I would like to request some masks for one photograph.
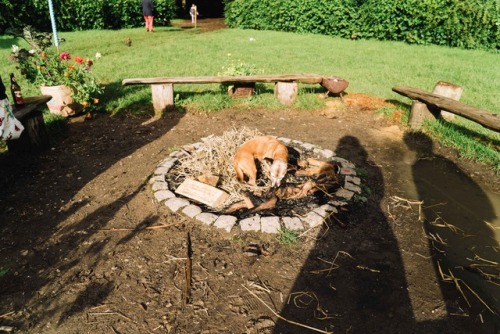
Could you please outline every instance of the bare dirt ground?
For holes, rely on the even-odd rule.
[[[409,148],[422,147],[430,140],[422,135],[407,135],[397,117],[389,119],[375,113],[373,109],[387,102],[351,92],[342,106],[335,97],[329,98],[326,109],[313,111],[230,110],[214,113],[173,111],[157,121],[141,126],[148,118],[99,114],[92,120],[70,123],[67,137],[40,154],[19,156],[0,154],[0,325],[25,333],[420,333],[499,333],[499,320],[466,290],[470,306],[452,282],[443,282],[438,269],[446,270],[448,249],[443,244],[444,254],[429,238],[431,210],[424,210],[427,219],[419,220],[418,205],[406,202],[420,199],[418,164],[431,162],[433,168],[444,164],[473,185],[500,191],[498,177],[487,167],[460,160],[455,152],[434,143],[433,151],[420,155]],[[259,233],[225,232],[171,212],[155,201],[148,179],[159,163],[174,149],[211,134],[220,135],[225,131],[240,126],[255,128],[264,133],[296,139],[330,149],[354,163],[361,170],[370,194],[366,203],[355,203],[320,227],[305,233],[296,245],[279,244],[275,236]],[[191,297],[187,302],[184,293],[188,232],[192,247],[192,280]],[[265,244],[272,253],[267,256],[248,256],[242,250],[250,243]],[[493,308],[495,296],[483,297]]]

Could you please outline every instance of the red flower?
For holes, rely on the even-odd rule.
[[[75,56],[74,59],[75,62],[81,64],[83,64],[84,63],[83,58],[79,56]]]
[[[66,52],[62,52],[59,56],[60,59],[63,60],[70,60],[71,58],[70,54]]]

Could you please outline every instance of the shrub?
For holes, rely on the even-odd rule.
[[[265,0],[225,0],[226,25],[236,28],[285,31],[322,34],[354,39],[358,38],[405,41],[409,43],[446,45],[451,47],[499,49],[500,6],[496,0],[388,0],[384,1],[374,0],[287,0],[280,1]]]
[[[112,1],[100,0],[89,1],[85,0],[73,0],[71,1],[53,1],[55,15],[58,29],[62,31],[70,31],[96,29],[118,29],[128,27],[137,27],[143,24],[142,8],[139,0],[116,0]],[[9,28],[19,26],[30,25],[41,31],[49,31],[51,27],[48,0],[34,0],[16,1],[15,9],[9,0],[0,0],[0,33],[4,33]],[[176,12],[175,0],[155,0],[155,25],[169,25]]]

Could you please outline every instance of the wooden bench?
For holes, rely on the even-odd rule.
[[[24,129],[20,137],[14,140],[8,140],[7,145],[10,152],[29,152],[42,150],[48,147],[49,143],[49,139],[43,117],[43,110],[47,102],[53,97],[45,95],[29,97],[25,97],[25,106],[21,108],[13,107],[14,116],[23,124]]]
[[[265,83],[275,83],[275,95],[280,102],[286,105],[292,104],[295,100],[298,90],[297,83],[314,84],[320,84],[337,80],[341,80],[343,84],[342,92],[348,85],[347,81],[336,77],[326,77],[314,74],[290,74],[286,75],[260,75],[238,76],[202,76],[180,77],[135,78],[122,80],[122,85],[140,85],[147,84],[151,85],[153,106],[155,111],[155,115],[161,115],[161,113],[174,107],[174,95],[173,88],[174,84],[209,84],[216,83],[237,84],[254,83],[258,82]],[[331,90],[329,89],[333,93],[340,93]]]
[[[500,132],[500,114],[495,113],[459,102],[457,98],[452,98],[441,95],[443,94],[430,93],[416,88],[404,86],[397,86],[392,88],[393,91],[414,100],[411,111],[409,122],[410,127],[414,129],[420,129],[424,120],[427,119],[441,117],[441,111],[449,112],[473,121],[491,130]]]

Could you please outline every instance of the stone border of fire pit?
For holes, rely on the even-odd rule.
[[[203,224],[224,230],[229,233],[238,225],[241,232],[252,231],[275,234],[282,228],[299,231],[319,226],[331,213],[338,213],[337,208],[347,205],[356,193],[361,195],[361,179],[357,176],[354,164],[343,158],[336,156],[334,152],[328,149],[320,149],[315,145],[285,138],[277,137],[286,145],[293,143],[306,151],[312,152],[332,161],[338,162],[341,167],[339,173],[344,179],[344,186],[337,190],[335,195],[344,200],[331,200],[326,204],[317,207],[301,217],[283,216],[262,216],[258,214],[248,218],[240,219],[232,215],[203,212],[201,207],[185,198],[179,197],[169,188],[165,177],[179,158],[187,153],[181,150],[172,152],[168,157],[159,163],[150,182],[155,199],[166,206],[169,210],[175,213],[179,212]],[[202,142],[182,146],[186,151],[200,146]]]

